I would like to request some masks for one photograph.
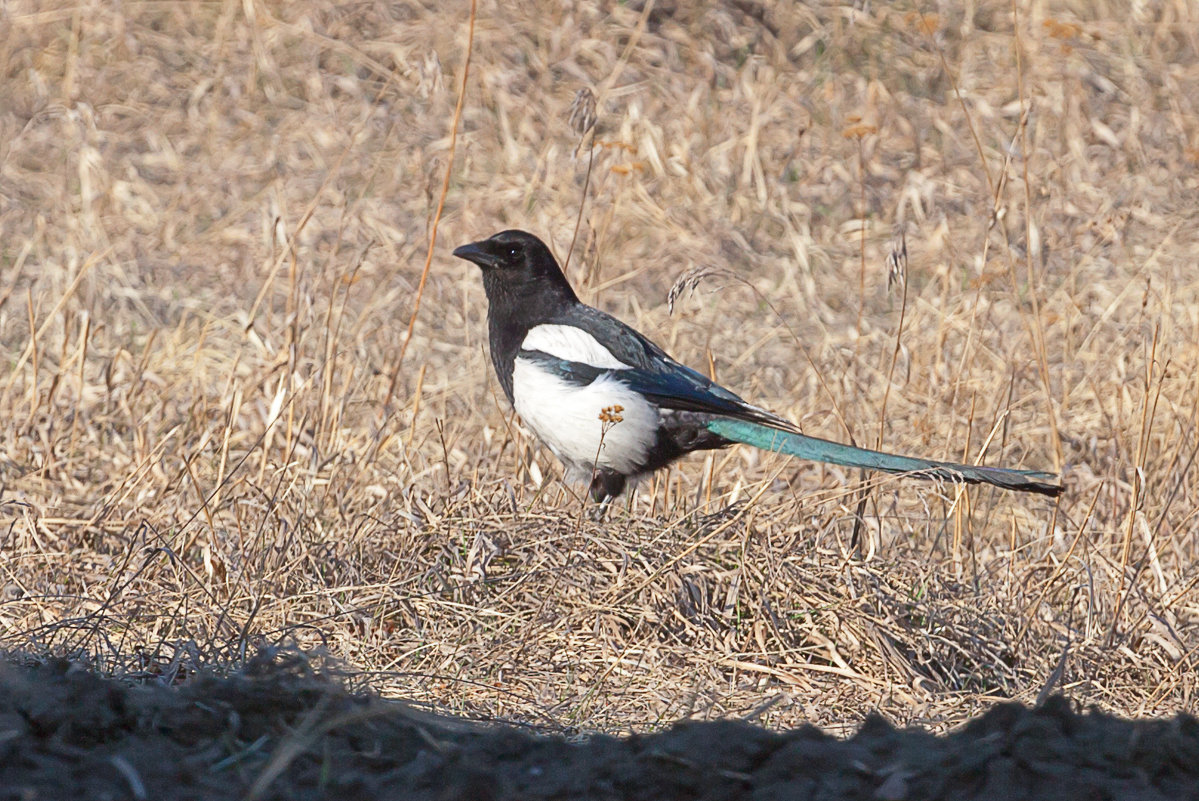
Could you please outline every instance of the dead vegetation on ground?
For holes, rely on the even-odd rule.
[[[0,648],[88,659],[102,672],[175,684],[202,668],[238,665],[263,642],[324,649],[376,690],[448,711],[520,721],[558,731],[643,732],[683,718],[741,717],[778,728],[810,721],[844,733],[874,709],[894,722],[946,729],[1002,698],[1033,702],[1049,688],[1128,716],[1193,709],[1197,628],[1199,353],[1199,20],[1182,0],[1126,4],[1020,3],[975,3],[969,17],[951,5],[739,3],[481,3],[457,142],[449,137],[465,63],[468,3],[8,3],[0,12],[0,569]],[[633,502],[598,524],[505,405],[486,357],[483,292],[473,268],[448,257],[451,247],[511,226],[538,232],[564,257],[582,219],[568,273],[584,298],[639,326],[674,354],[819,435],[931,457],[1061,470],[1067,490],[1060,501],[846,472],[739,449],[687,461],[643,486]],[[580,143],[569,108],[580,87],[595,91],[597,127]],[[421,279],[447,166],[449,180],[427,280]],[[896,276],[887,259],[905,239],[907,256]]]

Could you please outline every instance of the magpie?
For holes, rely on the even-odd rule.
[[[694,451],[723,448],[738,443],[815,461],[954,482],[980,483],[1052,496],[1062,492],[1052,473],[958,464],[889,454],[804,435],[794,423],[754,405],[669,356],[663,349],[623,322],[579,301],[547,246],[532,233],[508,229],[484,240],[457,247],[452,254],[480,266],[487,301],[490,355],[502,390],[521,418],[565,465],[568,480],[588,482],[591,498],[606,503],[623,492],[630,480],[637,480]]]

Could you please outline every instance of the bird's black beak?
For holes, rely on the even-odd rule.
[[[497,258],[486,247],[486,241],[467,244],[459,247],[453,251],[453,255],[457,257],[474,263],[483,268],[493,267],[497,266]]]

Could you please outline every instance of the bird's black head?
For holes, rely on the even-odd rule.
[[[505,306],[512,304],[523,306],[534,300],[578,302],[555,259],[545,244],[535,236],[522,230],[505,230],[487,239],[461,246],[453,251],[453,255],[474,263],[482,269],[485,290],[493,307],[498,303]]]
[[[453,251],[453,255],[472,262],[485,270],[519,271],[525,266],[526,255],[543,250],[548,256],[548,249],[537,237],[524,231],[516,230],[505,230],[487,239],[461,246]]]

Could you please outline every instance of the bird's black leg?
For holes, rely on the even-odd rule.
[[[592,498],[598,505],[592,509],[590,516],[593,520],[599,521],[605,518],[613,500],[625,489],[627,478],[622,474],[597,468],[590,485],[589,491]]]
[[[594,522],[600,522],[604,521],[611,506],[613,498],[610,495],[589,508],[587,514],[589,519]]]
[[[625,489],[627,478],[623,474],[608,470],[597,468],[590,483],[589,492],[594,501],[606,504],[613,498],[619,495]]]

